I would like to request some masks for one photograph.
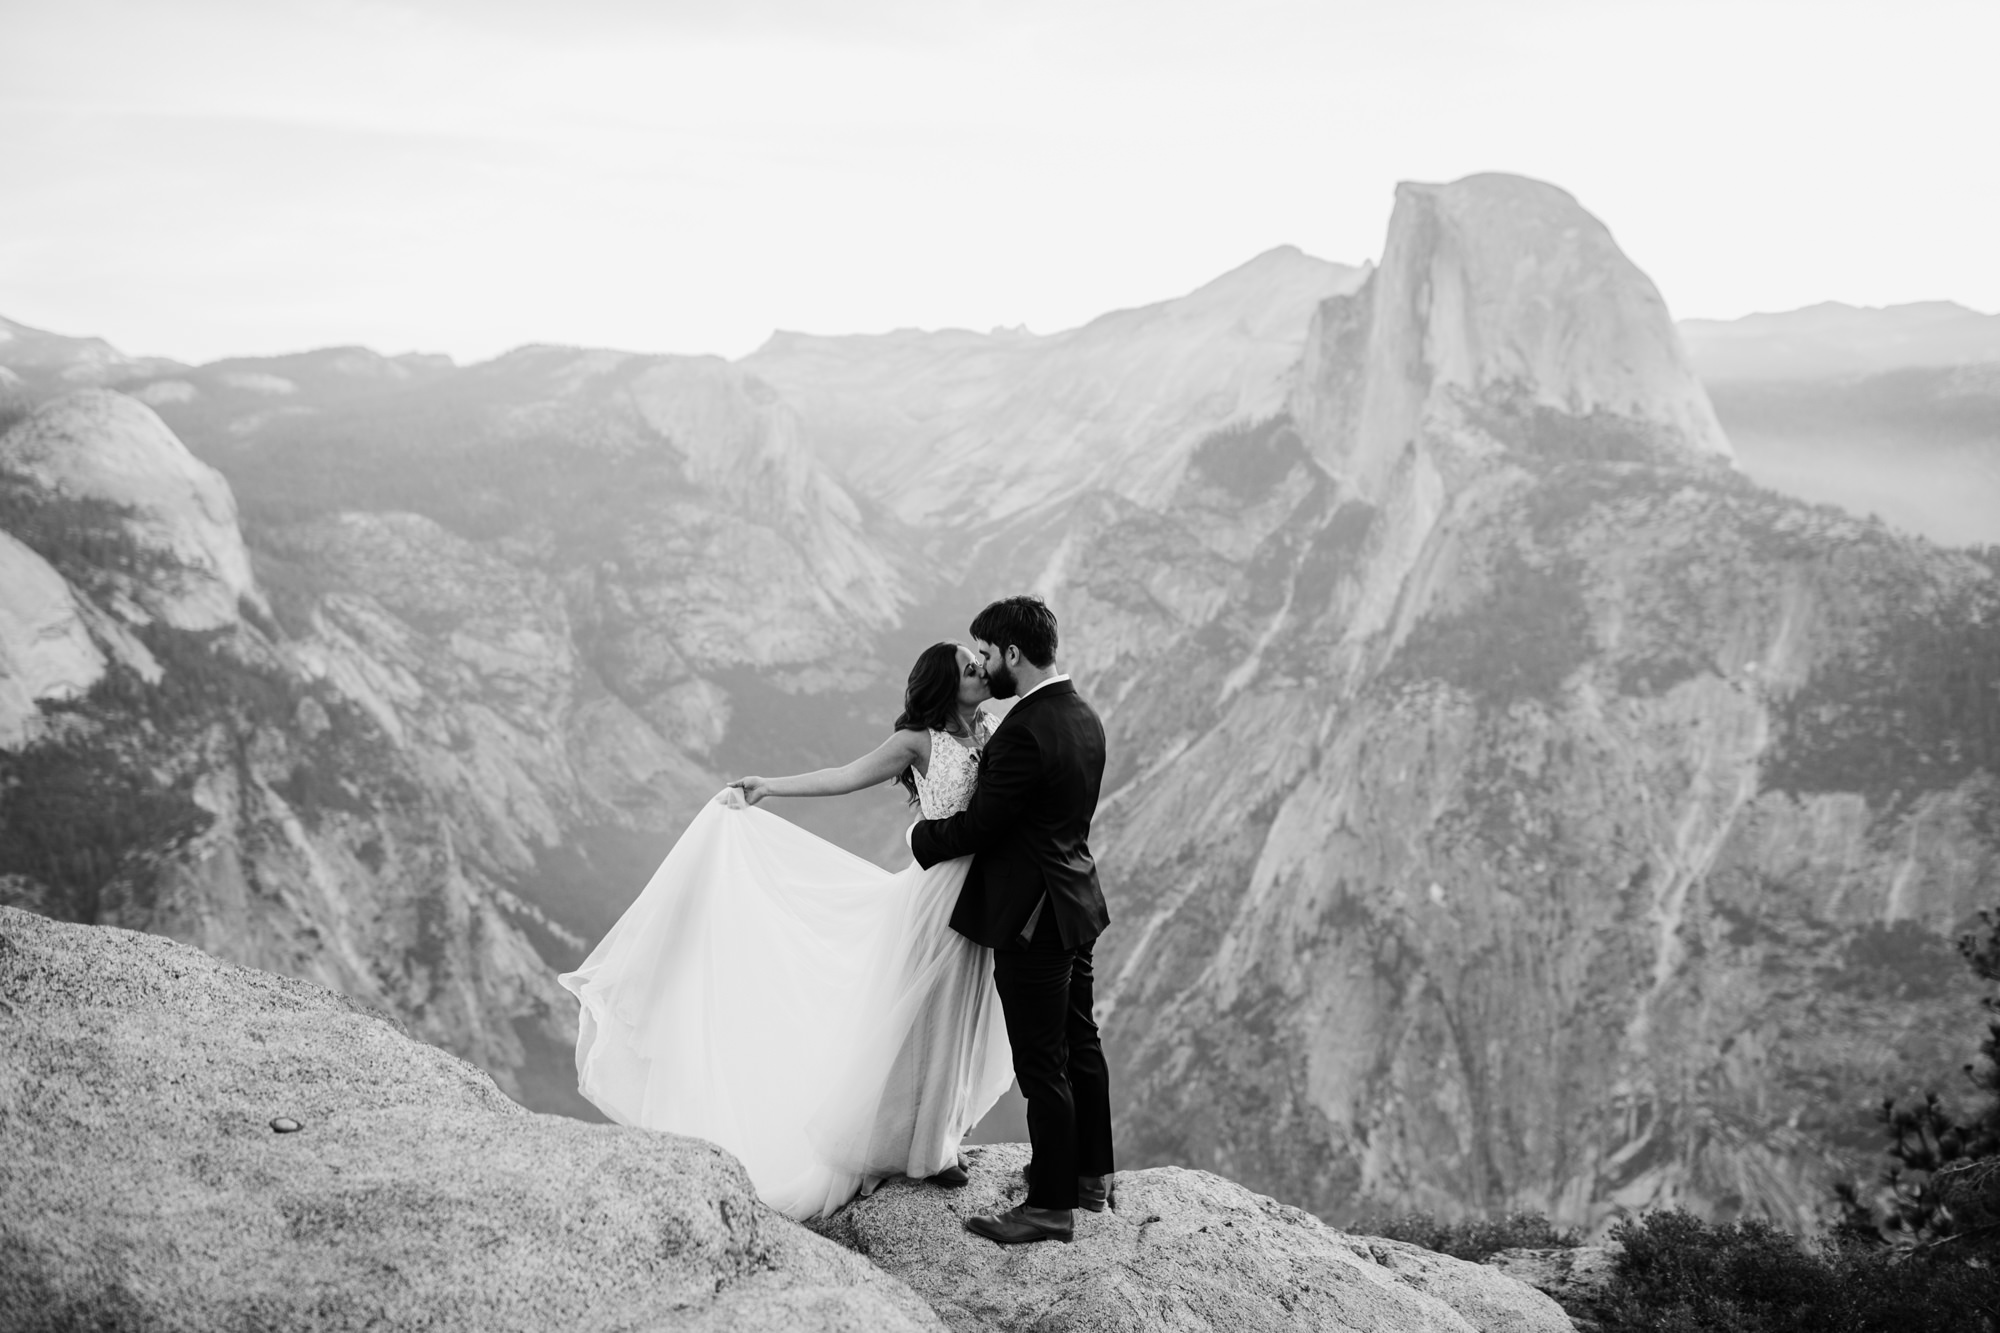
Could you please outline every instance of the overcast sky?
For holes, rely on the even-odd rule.
[[[190,360],[353,342],[482,358],[530,340],[743,355],[778,327],[822,332],[1024,324],[1043,332],[1184,291],[1278,243],[1352,263],[1378,254],[1395,183],[1503,169],[1558,183],[1604,220],[1680,315],[1725,317],[1834,299],[1870,305],[1939,298],[2000,309],[2000,171],[1994,166],[2000,3],[1737,0],[1305,3],[1043,0],[806,0],[531,4],[516,0],[0,0],[0,316]]]

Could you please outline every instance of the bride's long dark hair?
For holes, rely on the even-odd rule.
[[[911,670],[906,685],[903,710],[895,722],[895,730],[953,731],[957,723],[960,671],[957,654],[960,646],[952,642],[938,642],[921,651]],[[896,778],[908,791],[911,805],[919,804],[914,768],[911,764]]]

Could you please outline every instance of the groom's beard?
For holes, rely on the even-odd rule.
[[[996,699],[1014,698],[1018,691],[1018,682],[1010,667],[1004,662],[987,670],[987,684],[992,697]]]

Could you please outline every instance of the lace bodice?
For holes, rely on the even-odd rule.
[[[942,818],[959,812],[968,807],[977,781],[978,750],[972,747],[983,746],[990,728],[982,717],[969,743],[937,730],[930,731],[931,749],[928,773],[914,772],[922,816],[928,819]]]

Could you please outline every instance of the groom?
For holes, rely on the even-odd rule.
[[[997,1215],[968,1218],[966,1228],[1003,1244],[1072,1238],[1075,1207],[1100,1211],[1112,1202],[1113,1157],[1106,1064],[1093,1014],[1092,944],[1109,920],[1087,839],[1105,763],[1104,727],[1056,664],[1057,618],[1038,597],[1018,596],[991,603],[971,622],[970,631],[994,698],[1019,697],[986,745],[971,806],[945,819],[920,821],[911,829],[911,849],[922,867],[971,853],[974,858],[950,922],[953,930],[994,951],[995,977],[1020,1088],[1025,1096],[1032,1151],[1026,1202]]]

